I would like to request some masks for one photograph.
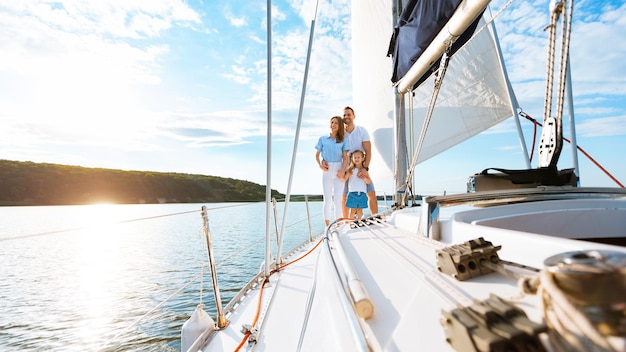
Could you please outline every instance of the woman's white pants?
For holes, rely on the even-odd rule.
[[[340,180],[337,176],[337,172],[341,169],[342,162],[328,162],[329,167],[328,171],[324,171],[322,179],[323,183],[323,211],[325,220],[336,220],[342,217],[342,198],[345,185],[345,181]],[[331,214],[333,205],[334,207],[335,218],[332,219]]]

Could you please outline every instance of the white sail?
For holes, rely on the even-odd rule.
[[[422,162],[480,133],[506,119],[514,114],[514,107],[509,95],[508,83],[505,78],[504,69],[498,56],[493,36],[487,27],[452,57],[438,97],[437,102],[418,161]],[[419,136],[433,92],[433,76],[414,90],[414,135]],[[479,29],[483,25],[482,20]]]
[[[352,49],[353,101],[356,117],[355,123],[365,126],[368,130],[372,141],[372,157],[370,165],[370,173],[374,179],[378,180],[391,177],[393,168],[393,131],[394,99],[391,79],[392,71],[392,59],[386,56],[393,28],[391,0],[372,0],[370,1],[352,1]]]
[[[486,28],[452,56],[417,163],[422,162],[476,135],[513,115],[515,110],[514,105],[509,96],[509,88],[493,36],[489,28]],[[391,81],[392,59],[383,55],[387,52],[392,32],[379,28],[392,28],[391,0],[353,2],[353,93],[354,105],[358,117],[357,122],[367,127],[370,132],[374,153],[370,168],[375,180],[388,178],[394,174],[393,127],[394,103],[394,91]],[[417,142],[433,91],[433,77],[431,77],[414,90],[413,109],[407,116],[413,116],[413,122],[406,125],[413,126],[413,131],[407,131],[407,141]],[[414,152],[414,145],[407,145],[405,152]],[[480,21],[478,29],[483,27],[485,21]]]

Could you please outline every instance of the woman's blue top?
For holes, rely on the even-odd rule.
[[[347,151],[349,147],[346,142],[345,137],[343,142],[338,143],[328,135],[320,137],[315,147],[315,149],[321,152],[322,159],[328,162],[342,162],[343,151]]]

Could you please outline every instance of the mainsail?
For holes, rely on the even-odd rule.
[[[457,51],[451,59],[418,159],[418,164],[468,139],[514,115],[516,107],[494,37],[490,28],[481,20],[476,27],[477,34]],[[370,130],[374,152],[370,171],[375,179],[381,179],[397,173],[394,161],[396,157],[393,140],[394,132],[394,90],[391,79],[394,70],[391,59],[383,55],[388,51],[393,26],[391,0],[374,1],[353,1],[353,85],[354,106],[357,111],[358,120]],[[415,141],[420,132],[433,91],[433,77],[428,77],[405,98],[413,101],[406,105],[412,110],[406,112],[406,117],[413,117],[407,132],[407,141]],[[408,142],[405,149],[397,152],[410,154],[416,147]],[[440,29],[446,30],[446,22],[439,24]],[[439,0],[422,0],[436,4]],[[465,5],[463,1],[459,8]]]

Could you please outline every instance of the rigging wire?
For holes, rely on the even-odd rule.
[[[291,197],[291,188],[294,174],[294,170],[298,148],[299,137],[301,129],[302,117],[306,92],[309,68],[315,31],[315,23],[317,16],[319,5],[319,0],[316,2],[313,20],[311,22],[309,40],[306,60],[300,100],[298,117],[294,140],[290,170],[284,207],[284,214],[287,214]],[[277,245],[277,251],[278,261],[282,262],[281,254],[284,236],[286,216],[284,215],[280,233],[276,232],[279,239]],[[271,26],[268,26],[268,37],[270,30]],[[268,63],[268,67],[271,66],[271,59]],[[268,251],[268,262],[271,255]],[[269,17],[271,17],[270,11],[268,10]],[[268,4],[272,2],[268,0]]]
[[[73,227],[37,233],[27,234],[9,237],[0,238],[0,242],[42,236],[57,235],[69,232],[78,231],[88,229],[94,227],[91,225],[87,225],[85,226]],[[192,210],[188,211],[159,215],[116,221],[104,224],[100,223],[98,225],[117,225],[135,222],[158,219],[163,218],[201,212],[201,210]],[[251,203],[227,205],[218,207],[208,208],[207,211],[224,209],[228,208],[248,206],[263,202],[251,202]],[[289,227],[294,226],[301,222],[306,221],[306,219],[304,219],[286,226]],[[312,218],[321,215],[321,213],[316,213]],[[302,196],[297,198],[303,198]]]
[[[82,230],[87,229],[93,226],[82,226],[80,227],[69,228],[58,230],[56,230],[39,233],[29,234],[23,235],[4,238],[0,238],[0,242],[5,241],[13,240],[22,239],[40,236],[54,235],[69,232]],[[128,223],[161,218],[180,215],[200,212],[200,210],[194,210],[192,211],[188,211],[176,213],[147,217],[125,220],[123,220],[106,224],[98,224],[101,225],[112,225]]]
[[[435,77],[434,88],[426,115],[424,119],[415,153],[413,155],[409,170],[405,182],[405,187],[409,188],[412,183],[414,170],[421,152],[421,151],[432,116],[437,98],[449,63],[449,55],[453,42],[450,42],[441,58],[440,65]]]
[[[485,29],[498,17],[502,14],[502,12],[510,6],[514,0],[509,0],[506,4],[501,7],[486,23],[474,32],[474,33],[467,42],[463,44],[459,50],[460,50],[470,42],[479,34]]]
[[[66,228],[67,229],[56,230],[39,233],[29,234],[23,235],[4,238],[0,238],[0,242],[4,241],[28,238],[32,237],[52,235],[81,230],[87,229],[93,226],[80,226],[82,227]],[[116,225],[135,222],[162,218],[182,215],[201,212],[201,210],[192,210],[188,211],[152,216],[111,222],[107,224],[98,224],[101,225]],[[214,210],[250,205],[256,203],[248,203],[246,204],[239,204],[223,206],[207,209],[208,210]]]
[[[265,277],[259,288],[259,294],[257,306],[257,310],[254,319],[250,325],[253,329],[256,325],[260,315],[261,305],[263,294],[263,289],[266,283],[269,282],[270,276],[277,272],[278,272],[288,266],[293,264],[306,257],[310,254],[314,252],[319,246],[327,237],[327,235],[319,239],[316,244],[303,255],[287,263],[281,265],[277,265],[275,269],[271,270],[269,275]],[[236,352],[240,350],[248,339],[252,334],[251,329],[248,329],[244,335],[240,343],[234,351]],[[332,224],[327,227],[327,231],[332,226],[340,221],[349,220],[344,218],[336,219]]]

